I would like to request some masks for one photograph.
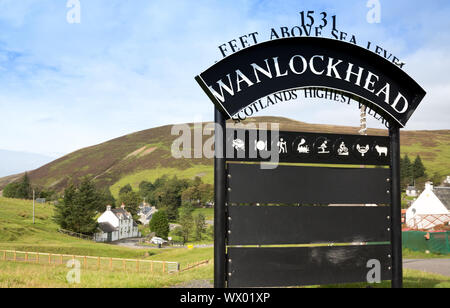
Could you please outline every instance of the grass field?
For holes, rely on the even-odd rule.
[[[13,287],[40,288],[44,287],[61,288],[73,287],[80,288],[147,288],[166,287],[192,280],[203,279],[212,279],[212,269],[213,265],[211,264],[191,270],[175,274],[145,273],[140,273],[119,271],[95,270],[87,270],[81,269],[80,274],[80,283],[76,283],[72,284],[67,281],[66,277],[70,269],[63,266],[48,266],[23,263],[5,262],[0,261],[0,288]]]
[[[67,236],[57,232],[58,226],[52,221],[53,209],[50,204],[36,204],[36,224],[32,224],[32,202],[26,201],[0,198],[0,249],[4,249],[68,254],[149,260],[170,261],[179,262],[182,269],[196,262],[213,259],[213,248],[195,248],[191,250],[183,248],[156,249],[152,248],[140,250],[106,244],[96,243]],[[177,274],[169,274],[128,271],[118,269],[108,270],[108,266],[104,266],[99,270],[90,268],[81,270],[81,277],[80,284],[69,284],[66,279],[66,275],[71,270],[63,265],[49,265],[4,261],[0,260],[0,287],[137,287],[167,287],[193,280],[204,280],[211,281],[213,277],[213,263]],[[450,278],[411,270],[404,270],[405,287],[450,287]],[[425,254],[409,251],[404,251],[404,258],[423,258]],[[321,286],[322,287],[366,287],[367,283],[345,285]],[[211,209],[198,209],[205,212],[206,217],[212,215]],[[390,287],[388,281],[373,287]],[[443,257],[438,255],[431,255],[427,254],[426,257]]]

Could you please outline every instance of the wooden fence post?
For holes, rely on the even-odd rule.
[[[97,266],[99,270],[100,268],[100,257],[98,257],[97,262]]]
[[[163,274],[165,271],[165,267],[166,263],[167,262],[163,261]]]
[[[25,255],[25,262],[28,262],[28,252],[26,252]]]
[[[6,251],[4,251],[3,256],[3,260],[6,261]]]
[[[139,271],[139,260],[136,260],[136,269],[138,273]]]
[[[39,253],[36,253],[36,263],[39,263],[39,255],[40,257]]]
[[[84,256],[84,269],[88,268],[87,267],[87,258],[88,257]]]
[[[112,258],[110,258],[109,263],[109,267],[111,271],[112,269]]]
[[[48,261],[50,265],[52,262],[51,263],[51,258],[52,256],[50,252],[49,255]]]
[[[64,255],[60,254],[60,263],[62,266],[63,262],[63,256]]]
[[[13,259],[15,263],[16,261],[16,251],[14,251],[14,258]]]

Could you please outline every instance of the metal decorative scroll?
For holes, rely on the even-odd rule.
[[[425,95],[425,91],[408,75],[398,67],[385,59],[361,47],[341,41],[323,38],[311,37],[292,37],[265,42],[244,49],[221,60],[196,77],[197,81],[216,107],[230,118],[244,108],[261,98],[284,90],[313,87],[331,89],[338,91],[368,106],[386,119],[403,127],[411,116]]]
[[[281,131],[278,134],[278,138],[272,138],[271,131],[235,129],[227,129],[227,161],[260,161],[269,160],[268,155],[273,148],[278,152],[279,158],[279,162],[302,163],[373,165],[389,165],[390,161],[389,141],[389,137],[379,136],[343,135],[334,134]]]

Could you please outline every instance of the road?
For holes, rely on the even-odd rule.
[[[140,245],[139,240],[139,238],[126,238],[128,239],[124,239],[117,241],[111,243],[111,244],[130,248],[137,249],[146,249],[157,248],[157,246],[150,246]],[[215,245],[211,244],[197,244],[193,246],[195,247],[193,248],[205,248],[212,247]],[[186,244],[185,246],[164,246],[160,249],[169,248],[187,248]]]
[[[450,259],[403,259],[403,267],[405,268],[423,271],[431,273],[434,273],[450,277]]]

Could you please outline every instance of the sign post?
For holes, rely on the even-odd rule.
[[[405,125],[426,94],[416,82],[396,65],[361,47],[340,41],[314,37],[295,37],[266,42],[243,49],[221,60],[195,78],[215,106],[214,211],[214,284],[215,288],[234,287],[264,287],[338,283],[391,281],[392,288],[402,288],[401,199],[400,176],[400,128]],[[389,136],[346,135],[249,129],[227,131],[226,120],[233,118],[248,106],[264,107],[261,98],[297,90],[312,91],[331,91],[349,97],[378,114],[389,127]],[[382,168],[354,168],[355,165],[380,166]],[[261,167],[272,158],[266,153],[275,154],[276,160]],[[291,163],[313,164],[315,166],[298,166]],[[341,167],[322,167],[327,164],[338,165]],[[323,245],[337,242],[341,245]]]
[[[226,181],[225,158],[226,149],[225,148],[225,142],[226,122],[224,117],[220,111],[216,108],[214,108],[215,120],[215,147],[214,170],[214,288],[225,288],[226,262],[226,227]]]
[[[395,124],[390,127],[389,132],[390,139],[391,159],[390,167],[391,171],[391,236],[392,258],[392,288],[401,288],[403,284],[402,263],[402,241],[401,218],[401,199],[400,176],[400,128]]]

